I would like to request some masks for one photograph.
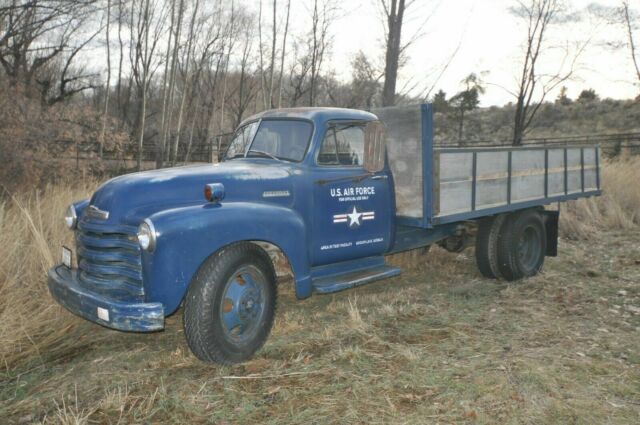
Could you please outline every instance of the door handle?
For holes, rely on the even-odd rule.
[[[384,180],[388,179],[388,176],[386,175],[376,175],[371,177],[372,180]]]

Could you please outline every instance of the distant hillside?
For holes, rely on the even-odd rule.
[[[573,102],[567,106],[553,103],[546,103],[540,108],[528,133],[526,138],[559,137],[636,132],[640,132],[640,101],[604,99],[587,102]],[[465,114],[462,140],[468,143],[482,141],[492,142],[510,140],[512,136],[514,110],[514,106],[508,105],[503,107],[482,108]],[[457,143],[459,119],[455,111],[451,111],[444,113],[435,113],[435,143]]]

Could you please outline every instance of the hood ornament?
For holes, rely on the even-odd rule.
[[[102,210],[97,207],[93,205],[89,205],[87,209],[85,215],[90,218],[94,218],[104,220],[108,220],[109,216],[109,212],[107,211]]]

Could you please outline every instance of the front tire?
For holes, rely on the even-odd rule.
[[[501,276],[509,282],[536,275],[543,266],[546,249],[546,233],[543,217],[537,210],[529,209],[509,215],[504,223],[498,243],[498,267]]]
[[[185,336],[189,347],[196,357],[205,362],[214,362],[227,365],[247,360],[264,344],[273,324],[277,299],[276,278],[272,262],[264,250],[252,243],[241,242],[222,249],[209,258],[199,269],[190,285],[185,302],[184,319]]]

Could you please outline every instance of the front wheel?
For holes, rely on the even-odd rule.
[[[501,236],[498,242],[498,266],[501,276],[508,281],[512,281],[536,275],[543,266],[546,250],[546,234],[543,216],[536,210],[530,209],[509,215],[501,230]]]
[[[200,360],[225,364],[237,363],[248,359],[264,344],[272,326],[275,312],[277,297],[275,272],[269,256],[255,244],[242,242],[223,248],[207,260],[196,274],[189,288],[185,302],[184,319],[185,335],[190,349]]]

